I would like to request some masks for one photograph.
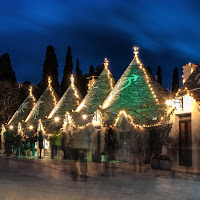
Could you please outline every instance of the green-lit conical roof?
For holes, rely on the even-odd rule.
[[[26,121],[25,122],[33,124],[38,124],[38,120],[40,119],[43,120],[41,121],[46,120],[50,113],[53,109],[57,103],[59,98],[58,96],[51,86],[50,82],[47,88],[43,93],[35,105],[26,119]]]
[[[166,93],[160,84],[153,78],[140,61],[138,57],[138,48],[134,48],[135,57],[134,58],[128,67],[115,85],[113,89],[103,103],[102,108],[105,112],[109,113],[116,114],[123,110],[128,114],[132,116],[132,117],[136,123],[143,124],[147,123],[152,120],[153,117],[157,117],[157,113],[159,105],[163,103],[166,97]]]
[[[72,112],[70,111],[75,110],[81,101],[82,100],[82,96],[74,84],[74,78],[72,82],[72,78],[74,77],[71,77],[71,84],[65,92],[57,104],[51,112],[48,118],[56,117],[56,116],[62,119],[64,118],[66,111],[68,112]]]
[[[13,124],[11,125],[16,125],[20,122],[25,121],[27,117],[31,111],[34,106],[36,102],[36,100],[32,93],[32,88],[30,88],[30,92],[28,96],[20,106],[8,123],[9,125]]]
[[[85,97],[77,108],[76,111],[77,112],[81,112],[85,113],[92,114],[97,110],[99,109],[99,105],[102,105],[103,102],[109,93],[113,88],[114,83],[114,79],[108,68],[108,62],[106,58],[104,64],[105,68],[104,69],[92,87],[88,92]]]

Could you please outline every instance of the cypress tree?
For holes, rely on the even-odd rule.
[[[62,80],[61,82],[60,95],[61,97],[69,86],[70,84],[70,77],[72,73],[73,69],[72,57],[71,50],[70,46],[68,46],[68,49],[66,57],[64,69],[63,74]]]
[[[16,85],[17,83],[16,76],[15,78],[15,73],[12,68],[11,63],[11,61],[8,53],[5,54],[0,57],[0,80],[3,81],[11,83],[12,85]]]
[[[12,68],[11,61],[9,55],[6,53],[0,57],[0,122],[1,124],[7,122],[12,116],[16,110],[19,105],[18,87],[17,82],[15,75],[15,73]]]
[[[150,74],[152,74],[152,70],[151,70],[150,66],[147,66],[147,70],[148,70]]]
[[[98,76],[99,76],[104,69],[104,64],[100,64],[102,65],[98,65],[95,69],[95,75]]]
[[[48,77],[50,76],[52,80],[52,82],[51,84],[53,88],[56,92],[57,93],[59,93],[59,89],[58,72],[58,64],[55,52],[53,46],[47,46],[47,49],[45,59],[43,66],[43,75],[41,85],[41,92],[42,92],[47,88],[48,84]]]
[[[83,96],[86,94],[87,90],[87,79],[83,76],[82,71],[81,72],[79,65],[79,61],[77,57],[76,73],[75,82],[76,86],[82,95]]]
[[[179,87],[179,79],[178,70],[176,67],[173,72],[172,87],[172,92],[177,92]]]
[[[89,73],[89,77],[92,76],[96,75],[95,74],[94,66],[92,64],[90,67]]]
[[[157,81],[161,84],[162,87],[162,77],[161,68],[162,67],[158,66],[156,77]]]

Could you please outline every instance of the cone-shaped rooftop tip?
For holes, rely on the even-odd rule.
[[[107,69],[108,69],[109,62],[106,57],[104,60],[104,68]]]
[[[32,86],[30,86],[29,90],[29,94],[32,98],[35,105],[36,100],[34,96],[33,95],[32,90]]]
[[[70,78],[72,88],[73,86],[74,88],[74,78],[73,73]]]
[[[51,87],[51,83],[52,81],[50,75],[48,78],[48,86]]]

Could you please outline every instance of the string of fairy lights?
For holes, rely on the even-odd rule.
[[[31,97],[33,101],[33,105],[37,104],[36,103],[36,100],[32,92],[32,86],[30,86],[29,90],[29,94]]]
[[[109,62],[107,58],[105,58],[104,61],[104,67],[107,73],[107,75],[110,85],[111,89],[113,89],[113,79],[111,77],[111,73],[109,69],[108,68]]]
[[[48,86],[50,90],[51,94],[53,98],[54,104],[55,107],[57,103],[57,100],[54,94],[53,87],[52,89],[51,82],[52,82],[51,77],[48,77]]]

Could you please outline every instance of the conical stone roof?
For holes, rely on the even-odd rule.
[[[65,92],[57,104],[51,112],[48,118],[57,117],[61,118],[63,121],[66,112],[72,112],[70,111],[75,110],[81,101],[82,100],[82,96],[74,84],[74,79],[72,75],[71,80],[71,84]]]
[[[27,117],[31,111],[34,106],[36,102],[36,100],[32,93],[32,86],[29,90],[29,94],[28,96],[20,106],[8,123],[10,125],[14,125],[14,126],[18,125],[19,122],[21,122],[25,121]]]
[[[85,113],[89,114],[93,114],[97,109],[98,111],[100,104],[101,106],[103,102],[109,93],[113,88],[114,82],[115,82],[113,77],[108,68],[108,61],[109,60],[105,59],[104,67],[105,67],[101,74],[99,76],[96,81],[92,87],[88,92],[85,97],[77,108],[76,111],[77,112]]]
[[[158,111],[161,104],[165,102],[166,97],[166,93],[160,84],[153,78],[140,61],[138,57],[138,47],[134,49],[135,55],[133,60],[118,81],[115,85],[113,89],[103,103],[102,108],[105,112],[109,113],[116,116],[120,111],[124,111],[133,118],[135,123],[140,124],[144,124],[153,123],[152,120],[158,117]]]
[[[59,99],[58,95],[56,93],[51,86],[50,82],[47,88],[43,93],[35,105],[26,119],[26,121],[25,122],[29,123],[27,124],[32,124],[36,125],[38,124],[38,120],[41,119],[42,122],[46,120],[50,113],[56,105]]]

